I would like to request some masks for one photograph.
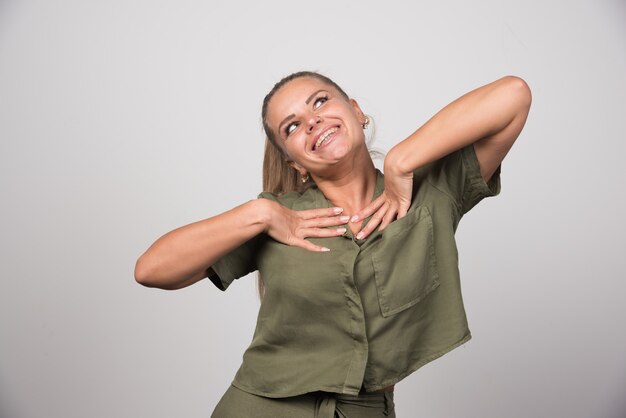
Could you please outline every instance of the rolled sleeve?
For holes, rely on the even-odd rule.
[[[215,286],[224,292],[234,280],[242,277],[258,269],[257,264],[257,259],[258,249],[262,241],[264,234],[259,234],[220,258],[211,266],[211,270],[208,277]]]
[[[461,204],[462,214],[465,214],[484,198],[499,195],[501,188],[501,181],[500,177],[501,169],[501,163],[497,168],[487,183],[483,178],[480,171],[479,163],[472,143],[461,150],[463,163],[463,168],[465,172],[465,185]]]
[[[487,183],[481,175],[479,162],[472,143],[462,148],[447,155],[434,164],[427,178],[432,185],[449,196],[454,201],[461,216],[468,212],[484,198],[499,195],[501,190],[501,163],[497,168]]]

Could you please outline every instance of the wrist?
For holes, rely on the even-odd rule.
[[[412,172],[413,171],[405,166],[405,159],[403,158],[403,154],[398,147],[399,143],[391,149],[387,154],[384,160],[384,173],[404,175]]]
[[[262,198],[257,198],[257,199],[248,201],[246,204],[248,207],[248,217],[251,221],[253,226],[257,228],[259,233],[266,233],[270,227],[272,215],[272,209],[271,205],[274,203],[269,200]]]

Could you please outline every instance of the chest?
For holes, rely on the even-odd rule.
[[[353,232],[359,232],[361,224],[357,224],[342,236],[329,238],[308,238],[316,244],[328,247],[330,252],[313,252],[297,247],[293,247],[271,240],[266,243],[259,253],[258,265],[264,282],[268,300],[278,304],[284,301],[315,309],[345,309],[347,300],[360,301],[357,283],[368,283],[375,291],[382,315],[390,316],[413,305],[439,285],[433,220],[427,207],[420,207],[390,224],[382,231],[375,231],[364,240],[356,240]]]

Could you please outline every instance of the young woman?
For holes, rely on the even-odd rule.
[[[216,216],[175,229],[157,240],[137,261],[134,278],[142,285],[176,290],[208,277],[222,292],[236,279],[258,270],[262,301],[252,342],[244,354],[241,367],[213,413],[213,418],[340,417],[395,417],[393,384],[471,338],[462,300],[454,234],[462,216],[485,197],[499,195],[501,163],[525,124],[531,103],[531,90],[520,77],[507,76],[467,93],[445,107],[411,135],[393,147],[384,158],[384,174],[374,166],[363,135],[370,121],[356,102],[333,81],[315,72],[298,72],[278,82],[263,101],[262,118],[267,137],[263,175],[264,191],[255,199]]]

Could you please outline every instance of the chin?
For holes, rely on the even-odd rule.
[[[342,160],[351,153],[352,149],[348,144],[335,144],[336,146],[332,149],[328,150],[324,157],[329,159]]]

